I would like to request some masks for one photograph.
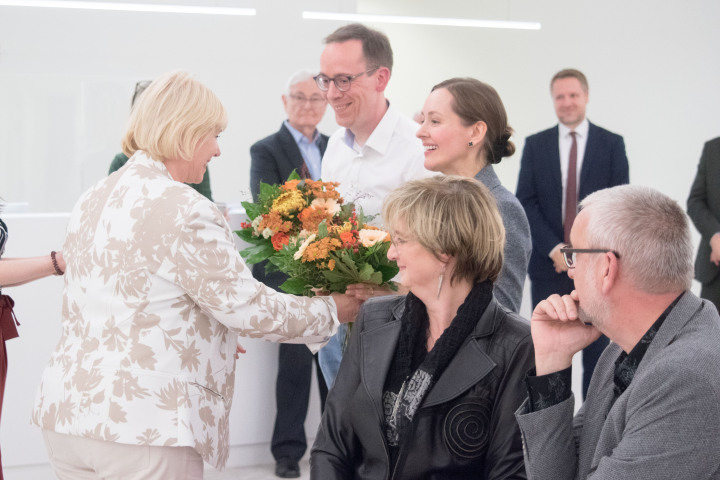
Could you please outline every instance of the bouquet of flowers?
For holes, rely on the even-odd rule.
[[[356,211],[353,203],[345,203],[336,189],[337,183],[301,179],[295,171],[283,185],[260,184],[260,192],[257,202],[242,202],[250,221],[241,225],[242,229],[235,232],[241,239],[252,245],[240,252],[249,265],[268,260],[266,272],[281,271],[290,278],[279,287],[284,291],[296,295],[313,296],[315,290],[342,293],[351,283],[365,283],[397,289],[396,285],[390,280],[398,273],[397,265],[386,257],[391,241],[388,233],[366,223],[371,219]]]

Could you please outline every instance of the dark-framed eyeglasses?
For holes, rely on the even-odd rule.
[[[562,247],[560,250],[563,256],[563,260],[568,268],[571,269],[575,267],[577,253],[613,253],[619,260],[620,256],[617,251],[609,249],[584,249],[568,247]]]
[[[294,101],[300,104],[310,103],[313,106],[318,106],[325,103],[326,99],[321,96],[312,96],[309,98],[303,95],[291,94],[288,96]]]
[[[323,91],[329,91],[330,83],[333,82],[338,90],[342,92],[346,92],[350,89],[352,81],[365,74],[369,76],[373,74],[380,67],[374,67],[370,69],[354,75],[338,75],[332,78],[322,74],[313,77],[319,89]]]

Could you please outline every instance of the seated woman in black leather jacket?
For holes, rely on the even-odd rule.
[[[485,186],[473,179],[449,176],[410,181],[386,197],[382,216],[394,239],[387,256],[399,264],[402,285],[411,292],[404,296],[388,296],[367,300],[358,318],[334,385],[327,399],[324,415],[311,454],[311,479],[526,479],[520,434],[513,414],[525,398],[524,374],[533,366],[534,358],[529,323],[498,304],[493,295],[493,283],[501,271],[505,238],[503,225],[494,199]]]

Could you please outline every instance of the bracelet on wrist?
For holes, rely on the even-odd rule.
[[[51,257],[52,264],[54,268],[55,272],[56,275],[60,276],[64,275],[64,271],[59,267],[56,257],[56,251],[51,251],[50,257]]]

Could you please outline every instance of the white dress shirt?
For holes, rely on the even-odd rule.
[[[364,145],[360,146],[356,143],[354,134],[346,128],[341,128],[330,137],[322,162],[322,181],[340,182],[338,189],[346,202],[353,202],[363,210],[365,215],[379,215],[371,222],[378,226],[382,224],[380,216],[383,200],[388,193],[410,180],[432,176],[434,174],[424,168],[424,150],[421,142],[415,135],[419,125],[400,113],[390,105],[385,114]]]

